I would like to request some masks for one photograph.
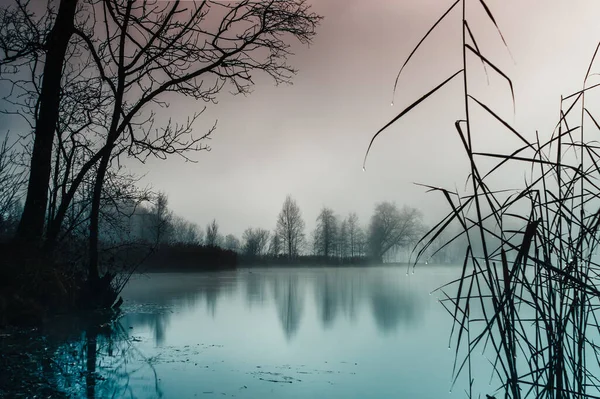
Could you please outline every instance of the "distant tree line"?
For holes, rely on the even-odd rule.
[[[425,230],[422,213],[418,209],[406,206],[399,208],[394,202],[383,202],[376,204],[369,222],[362,226],[355,211],[342,218],[332,208],[323,207],[315,219],[315,228],[307,238],[305,221],[297,203],[289,194],[285,199],[272,230],[258,227],[248,227],[239,238],[232,234],[222,235],[216,219],[209,222],[204,229],[175,215],[166,207],[167,199],[163,192],[158,197],[157,203],[151,208],[141,207],[136,217],[138,226],[135,230],[145,233],[131,237],[149,243],[155,240],[159,248],[167,246],[194,246],[226,250],[237,255],[237,263],[241,265],[286,265],[315,264],[332,265],[380,263],[395,260],[397,252],[403,250],[412,250]],[[432,262],[442,263],[454,259],[447,248],[441,248],[444,243],[440,237],[440,248],[431,247]]]
[[[421,210],[408,206],[399,207],[393,202],[385,201],[375,204],[369,223],[362,225],[356,212],[351,212],[342,218],[330,207],[323,207],[316,217],[314,230],[307,236],[304,218],[297,202],[289,194],[285,199],[272,230],[259,227],[247,227],[240,238],[233,234],[223,234],[217,220],[213,219],[203,227],[174,214],[169,208],[167,194],[159,192],[152,205],[140,205],[124,221],[128,226],[122,240],[139,246],[156,247],[155,252],[168,251],[173,255],[178,249],[192,256],[190,247],[204,248],[197,253],[227,251],[230,255],[235,253],[235,264],[240,265],[320,265],[377,264],[399,260],[398,252],[403,251],[409,255],[419,250],[418,243],[426,229]],[[455,263],[461,259],[466,245],[462,236],[456,238],[446,234],[437,238],[434,244],[430,245],[424,257],[432,263]],[[196,269],[208,269],[233,266],[234,257],[220,257],[227,260],[228,265],[208,264],[218,256],[208,257],[203,255],[191,261]],[[114,230],[102,235],[108,239],[116,234]],[[167,265],[156,267],[168,269]]]

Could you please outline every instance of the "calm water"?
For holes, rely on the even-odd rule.
[[[429,398],[465,397],[464,391],[456,387],[449,393],[454,352],[447,349],[452,319],[429,291],[457,277],[457,268],[424,266],[411,275],[405,268],[376,268],[252,269],[210,274],[160,274],[136,276],[123,293],[125,315],[116,326],[123,339],[87,334],[83,345],[63,348],[64,356],[76,357],[76,353],[87,352],[87,383],[62,382],[78,395],[92,397],[180,398],[213,397],[264,398]],[[90,363],[90,351],[98,352],[94,362]]]

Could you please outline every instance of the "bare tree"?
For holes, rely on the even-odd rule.
[[[395,250],[415,243],[419,239],[419,235],[424,232],[422,220],[422,214],[418,209],[404,206],[400,211],[395,204],[390,202],[383,202],[376,205],[369,228],[369,235],[368,240],[370,256],[377,261],[382,261],[383,257],[391,250]]]
[[[224,248],[231,251],[238,252],[241,250],[241,246],[240,241],[237,237],[232,234],[229,234],[225,236],[224,243]]]
[[[219,227],[215,219],[213,219],[213,221],[207,225],[206,230],[205,241],[205,245],[211,247],[215,247],[219,246]]]
[[[169,242],[171,231],[171,223],[173,215],[171,211],[168,208],[168,196],[163,192],[158,192],[155,203],[152,210],[152,230],[154,234],[154,240],[157,245],[159,244]]]
[[[101,218],[103,222],[103,228],[101,232],[102,241],[111,241],[120,244],[130,243],[134,241],[132,220],[138,208],[143,203],[153,201],[156,205],[150,211],[153,217],[149,220],[150,224],[146,226],[154,235],[150,241],[155,243],[158,241],[165,242],[164,232],[170,231],[170,221],[172,214],[168,209],[168,202],[166,194],[162,193],[155,195],[147,189],[140,189],[137,184],[140,178],[118,167],[110,170],[103,192]],[[86,212],[80,212],[79,220],[74,219],[69,223],[76,223],[87,224]],[[65,223],[65,232],[72,231],[74,225]],[[89,196],[87,201],[83,200],[83,205],[89,211]],[[155,237],[160,236],[160,240]]]
[[[359,242],[364,234],[358,222],[358,218],[357,214],[353,212],[348,215],[347,222],[348,248],[350,258],[360,255],[361,253],[359,249]]]
[[[314,235],[314,244],[315,254],[329,258],[335,254],[338,232],[338,222],[333,210],[331,208],[323,207],[317,218],[317,226]]]
[[[244,231],[243,237],[244,241],[244,254],[248,256],[257,256],[262,255],[266,252],[269,239],[270,232],[267,230],[259,228],[249,228]]]
[[[365,232],[367,229],[359,226],[356,233],[356,251],[355,256],[366,256],[368,253],[368,243],[367,236]]]
[[[34,13],[28,9],[29,2],[16,1],[13,7],[3,7],[0,17],[0,46],[3,56],[0,62],[0,67],[7,66],[20,67],[24,65],[43,65],[41,85],[39,89],[38,110],[34,130],[34,141],[31,158],[29,180],[24,210],[17,234],[19,239],[38,243],[43,233],[48,196],[48,190],[51,172],[53,143],[59,114],[60,94],[63,68],[69,42],[74,32],[74,22],[78,0],[60,0],[58,9],[48,6],[44,15],[40,18],[36,18]]]
[[[14,233],[15,228],[21,216],[19,213],[20,202],[26,180],[24,171],[19,166],[17,161],[18,155],[15,147],[16,143],[9,144],[8,133],[0,145],[0,234],[3,238],[7,238]]]
[[[203,233],[200,229],[198,225],[190,222],[181,217],[177,216],[173,216],[171,222],[171,237],[170,242],[177,244],[189,244],[196,245],[201,244],[203,237]]]
[[[60,115],[60,92],[67,83],[62,78],[67,54],[81,52],[80,57],[92,57],[96,73],[86,73],[85,77],[100,79],[103,83],[102,91],[111,99],[102,106],[108,117],[96,126],[104,142],[89,155],[72,180],[48,236],[55,237],[68,205],[89,172],[95,174],[92,190],[89,231],[90,278],[97,278],[97,253],[100,205],[105,179],[112,162],[124,153],[143,159],[149,156],[164,157],[169,154],[179,154],[187,158],[184,152],[208,149],[200,142],[211,134],[214,127],[199,137],[192,137],[192,126],[202,112],[203,108],[181,124],[169,121],[157,130],[154,126],[156,111],[177,94],[210,103],[217,101],[217,94],[228,84],[235,93],[249,93],[253,83],[252,73],[261,71],[272,77],[276,83],[288,83],[296,71],[286,63],[291,49],[287,39],[294,39],[306,44],[312,40],[321,17],[311,12],[307,0],[283,0],[266,2],[257,0],[184,2],[98,0],[91,2],[61,0],[57,11],[50,5],[44,17],[36,21],[27,1],[16,0],[18,5],[11,9],[5,8],[0,21],[0,47],[5,56],[0,63],[6,65],[29,61],[30,65],[44,65],[43,71],[32,69],[42,79],[36,104],[39,111],[33,121],[35,136],[29,185],[23,220],[19,229],[21,238],[38,240],[42,234],[48,197],[54,135]]]
[[[305,236],[304,234],[305,224],[302,218],[300,210],[295,200],[292,199],[290,195],[288,195],[285,200],[277,221],[276,234],[279,236],[283,246],[283,250],[290,260],[297,257],[301,248],[304,243]]]
[[[92,174],[96,172],[95,161],[89,161],[98,150],[95,146],[104,140],[105,121],[109,119],[108,104],[111,100],[103,83],[102,77],[98,75],[93,57],[85,51],[85,44],[82,39],[72,34],[76,28],[90,33],[94,29],[90,22],[90,2],[81,2],[77,0],[62,0],[58,6],[49,1],[45,8],[42,3],[22,0],[13,0],[13,4],[0,9],[0,78],[10,89],[3,99],[6,107],[2,112],[22,116],[29,124],[34,134],[29,163],[30,179],[22,222],[19,228],[19,240],[38,241],[42,234],[38,229],[45,224],[39,221],[41,211],[46,214],[45,248],[52,250],[60,237],[67,237],[83,224],[87,225],[91,195],[88,185]],[[62,46],[65,39],[67,43],[60,61],[56,60],[53,71],[61,74],[57,77],[48,74],[48,63],[55,46]],[[59,91],[58,95],[44,96],[45,86],[52,92],[58,83]],[[108,171],[106,180],[119,175]],[[50,173],[50,180],[40,177]],[[45,124],[54,118],[55,123]],[[103,191],[101,200],[107,197]]]
[[[344,219],[340,225],[337,237],[337,242],[336,240],[338,254],[339,258],[344,259],[349,256],[349,249],[348,226],[348,220]]]
[[[268,252],[270,256],[276,257],[280,255],[282,248],[280,236],[278,235],[276,231],[271,235],[271,239],[269,245]]]
[[[214,128],[198,138],[191,136],[193,124],[203,111],[194,114],[183,124],[168,123],[157,132],[153,129],[154,113],[152,106],[163,106],[165,94],[175,93],[207,102],[215,101],[218,94],[227,82],[239,93],[247,93],[252,83],[251,72],[256,71],[266,72],[278,83],[288,82],[295,71],[285,63],[290,47],[283,39],[287,34],[306,44],[311,40],[320,17],[310,12],[306,0],[284,0],[268,2],[245,0],[238,2],[208,1],[189,3],[155,1],[140,3],[130,0],[121,3],[105,0],[101,5],[104,21],[103,34],[92,37],[77,28],[75,33],[85,41],[96,62],[100,75],[104,77],[114,97],[112,116],[96,175],[90,219],[90,275],[95,275],[97,258],[94,254],[97,241],[99,202],[105,173],[113,152],[126,143],[128,153],[142,159],[150,155],[160,157],[208,148],[200,142],[210,135]],[[219,24],[206,23],[211,19],[220,20]]]

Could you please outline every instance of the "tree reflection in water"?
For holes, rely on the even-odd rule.
[[[267,282],[264,277],[259,273],[247,272],[249,273],[245,273],[245,277],[241,279],[242,283],[245,287],[246,298],[246,302],[251,309],[253,305],[263,306],[267,298]]]
[[[279,319],[287,340],[291,340],[299,329],[304,305],[304,291],[297,275],[285,275],[273,277],[273,287],[274,299]]]
[[[83,316],[54,318],[48,321],[41,330],[16,331],[3,337],[0,347],[0,363],[6,378],[0,382],[0,397],[105,398],[138,397],[135,393],[141,389],[138,383],[143,384],[144,392],[154,391],[145,397],[162,397],[159,381],[151,360],[144,357],[136,347],[120,320],[115,320],[115,314],[107,315],[90,314]]]
[[[395,330],[400,324],[412,324],[417,316],[417,302],[409,293],[395,289],[387,283],[380,281],[372,285],[370,294],[372,313],[379,331],[386,333]]]
[[[156,346],[168,348],[168,337],[170,329],[182,312],[200,317],[203,329],[213,328],[205,324],[219,312],[228,312],[219,316],[222,322],[225,318],[229,326],[236,326],[236,317],[240,317],[239,328],[243,330],[245,323],[262,323],[261,317],[268,317],[272,305],[286,341],[291,343],[298,335],[302,323],[317,323],[322,329],[349,328],[340,323],[345,319],[353,323],[374,324],[380,334],[390,334],[402,326],[413,324],[422,316],[422,301],[415,297],[408,278],[393,279],[400,273],[385,270],[301,269],[273,270],[256,270],[241,270],[236,273],[221,273],[198,275],[176,275],[160,274],[134,281],[124,294],[127,299],[123,317],[116,321],[89,318],[84,323],[59,321],[39,335],[40,349],[32,355],[36,359],[14,375],[24,375],[28,373],[40,375],[71,397],[103,398],[108,397],[161,397],[162,393],[153,363],[158,365],[160,358],[146,359],[138,349],[137,337],[130,335],[137,331],[148,331]],[[315,306],[315,312],[307,311],[306,306]],[[307,294],[313,294],[314,301],[307,301]],[[205,313],[195,313],[205,305]],[[258,307],[259,313],[254,314],[253,307]],[[5,393],[0,384],[0,395]]]
[[[332,326],[336,316],[338,308],[339,282],[334,276],[327,274],[326,275],[314,282],[314,288],[318,314],[324,328],[328,328]]]
[[[143,306],[151,305],[145,312],[134,310],[125,316],[126,325],[148,328],[153,331],[155,343],[160,346],[164,341],[166,332],[172,316],[170,309],[194,309],[204,303],[208,312],[213,318],[218,310],[218,304],[224,295],[238,296],[246,302],[248,309],[267,306],[273,300],[284,335],[288,341],[293,339],[300,327],[305,306],[305,292],[313,291],[317,316],[322,328],[331,329],[341,316],[355,323],[361,310],[371,314],[379,332],[386,334],[394,331],[400,326],[415,323],[420,316],[420,302],[414,298],[414,293],[405,280],[393,281],[384,269],[325,269],[263,269],[241,270],[236,273],[213,273],[205,275],[158,274],[146,280],[141,287],[135,287],[126,295],[131,302]]]
[[[158,398],[162,397],[158,377],[152,363],[152,359],[148,359],[137,349],[128,333],[120,321],[90,326],[80,334],[80,338],[59,346],[56,350],[53,358],[57,369],[55,381],[58,387],[72,397],[105,398],[138,397],[135,392],[142,388],[134,383],[143,381],[143,388],[145,392],[152,384],[154,389],[153,396]]]

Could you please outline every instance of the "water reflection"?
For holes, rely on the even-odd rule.
[[[379,332],[385,334],[395,331],[399,326],[417,323],[421,313],[420,302],[414,298],[414,290],[404,281],[389,279],[396,273],[356,269],[352,272],[342,269],[322,269],[266,270],[254,269],[235,272],[187,275],[183,274],[159,274],[141,277],[133,281],[125,294],[129,302],[131,311],[125,318],[126,323],[136,328],[143,327],[152,330],[156,345],[162,345],[174,312],[205,307],[207,314],[214,318],[218,315],[220,301],[235,302],[236,298],[244,300],[246,309],[265,309],[273,304],[284,336],[289,341],[293,340],[301,326],[307,300],[306,294],[312,292],[314,296],[314,306],[321,328],[327,330],[335,326],[340,318],[356,322],[360,310],[370,313]],[[231,318],[244,309],[230,309],[231,303],[224,312],[231,312]]]
[[[326,275],[322,278],[315,282],[315,295],[317,306],[317,308],[323,327],[327,328],[332,326],[335,319],[338,307],[338,293],[337,281],[331,275]]]
[[[143,381],[145,397],[162,397],[159,381],[151,361],[143,356],[134,344],[134,340],[120,321],[115,319],[115,315],[99,315],[95,314],[51,319],[43,329],[11,334],[2,341],[3,351],[10,347],[20,348],[21,357],[10,364],[3,372],[8,373],[13,382],[9,385],[0,387],[0,397],[34,397],[109,398],[139,397],[139,388],[137,384]],[[14,383],[18,379],[24,383]]]
[[[387,284],[383,282],[378,282],[372,287],[371,296],[371,303],[372,311],[376,324],[380,331],[385,332],[394,331],[399,325],[404,324],[408,325],[413,324],[418,316],[417,303],[414,298],[406,292],[395,290]]]
[[[278,276],[272,279],[273,283],[273,295],[279,319],[285,335],[286,339],[290,340],[299,329],[304,305],[304,291],[302,286],[300,285],[298,276],[293,275],[287,276]]]
[[[154,311],[156,312],[136,313],[129,313],[124,316],[122,320],[122,323],[127,326],[145,327],[152,331],[155,344],[160,347],[165,341],[166,331],[170,321],[171,313]]]
[[[252,308],[253,305],[263,306],[267,298],[267,285],[265,280],[260,274],[256,273],[248,272],[246,278],[242,280],[245,286],[246,300],[249,308]]]
[[[42,350],[33,372],[44,373],[61,391],[74,398],[134,397],[139,398],[220,396],[253,398],[314,397],[315,390],[331,390],[324,397],[398,397],[397,393],[410,391],[415,398],[437,397],[437,384],[420,385],[416,391],[399,384],[394,369],[405,367],[398,363],[399,358],[416,359],[434,356],[435,343],[425,335],[438,332],[439,315],[433,317],[427,304],[435,299],[428,295],[430,280],[425,289],[396,269],[316,269],[258,269],[209,274],[161,274],[135,277],[124,293],[126,299],[124,313],[116,322],[92,320],[80,326],[62,322],[45,332]],[[424,375],[446,377],[441,371],[432,372],[433,367],[444,367],[438,358],[434,363],[413,361],[398,373],[407,375],[419,368]],[[446,334],[440,333],[440,340],[445,350]],[[376,389],[379,395],[370,394]]]

